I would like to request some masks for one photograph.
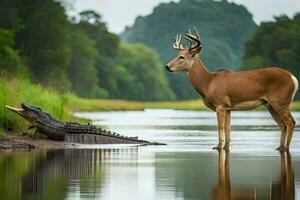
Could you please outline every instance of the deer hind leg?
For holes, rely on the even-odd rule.
[[[290,145],[294,130],[296,123],[295,119],[294,118],[288,110],[288,116],[290,120],[289,125],[290,123],[290,130],[288,130],[287,138],[286,143],[286,148],[289,149]]]
[[[273,107],[269,104],[267,104],[266,107],[270,113],[273,118],[276,122],[281,131],[281,135],[280,144],[278,148],[276,149],[279,150],[284,149],[284,143],[285,143],[287,127],[285,123],[278,113],[275,111]]]
[[[226,111],[225,124],[225,136],[226,140],[224,148],[226,150],[228,150],[230,145],[230,137],[231,121],[231,111],[229,110]]]
[[[293,134],[293,133],[295,126],[296,123],[293,117],[289,111],[288,108],[288,106],[283,107],[275,106],[273,103],[272,106],[274,109],[278,114],[284,122],[286,126],[287,131],[286,132],[286,136],[285,138],[281,138],[281,142],[284,144],[279,149],[280,151],[289,149],[290,144]]]
[[[215,147],[212,148],[214,149],[218,149],[218,150],[222,149],[222,142],[224,129],[225,125],[226,111],[223,107],[218,107],[216,110],[217,115],[218,127],[218,137],[219,141],[217,146]]]

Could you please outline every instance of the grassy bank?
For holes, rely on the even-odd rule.
[[[178,101],[151,102],[141,102],[121,100],[105,99],[84,99],[75,97],[69,99],[68,106],[74,111],[115,111],[132,110],[155,109],[164,109],[199,110],[207,110],[207,109],[201,100]]]
[[[139,102],[122,100],[102,99],[84,99],[73,96],[71,97],[73,98],[69,98],[68,107],[72,109],[72,111],[112,111],[133,110],[142,110],[145,108],[143,103]]]
[[[37,84],[33,84],[27,80],[15,78],[10,79],[6,78],[1,78],[0,81],[0,132],[4,128],[19,131],[25,131],[29,124],[14,113],[6,110],[5,105],[9,105],[15,107],[20,107],[20,102],[25,102],[30,104],[37,105],[44,109],[56,118],[68,120],[72,118],[71,115],[72,111],[68,109],[67,103],[69,98],[73,95],[63,95],[53,89],[47,88]]]

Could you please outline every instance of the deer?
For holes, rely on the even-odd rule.
[[[259,106],[264,105],[270,113],[281,131],[280,144],[276,150],[285,151],[289,149],[296,122],[289,110],[290,105],[293,100],[298,89],[298,80],[292,73],[284,69],[277,67],[266,67],[245,71],[234,72],[226,69],[221,69],[215,72],[210,72],[203,63],[198,54],[202,51],[202,46],[199,33],[194,26],[194,33],[189,29],[185,35],[176,35],[173,48],[179,51],[179,54],[165,66],[166,70],[170,72],[186,72],[192,86],[201,96],[204,103],[208,108],[216,112],[218,127],[218,145],[212,148],[218,150],[222,149],[223,133],[225,130],[225,141],[224,150],[229,149],[230,143],[231,111],[240,110],[252,110]],[[186,39],[190,43],[188,47],[182,46],[182,39]]]

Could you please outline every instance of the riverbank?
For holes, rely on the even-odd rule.
[[[21,135],[20,133],[9,131],[7,131],[5,135],[1,137],[0,138],[0,151],[28,151],[36,149],[41,149],[45,150],[54,149],[61,149],[65,148],[65,144],[64,141],[56,141],[47,139],[39,138],[34,138],[34,136],[30,135]]]
[[[146,102],[128,101],[124,100],[106,99],[90,99],[74,98],[69,99],[68,107],[74,112],[86,112],[109,111],[131,111],[135,110],[154,109],[165,109],[188,110],[209,110],[203,103],[201,99],[196,100],[178,101],[174,101],[152,102]]]

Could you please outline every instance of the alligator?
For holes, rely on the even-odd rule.
[[[21,103],[21,108],[15,108],[8,106],[6,106],[7,109],[16,113],[27,120],[32,124],[28,129],[36,128],[36,132],[42,133],[44,135],[49,139],[56,140],[63,140],[67,142],[73,143],[94,144],[130,144],[153,145],[166,145],[162,143],[144,141],[146,140],[140,140],[136,137],[129,137],[118,134],[95,126],[90,124],[82,124],[75,122],[63,122],[55,119],[48,113],[43,111],[40,107],[29,105],[25,103]]]

